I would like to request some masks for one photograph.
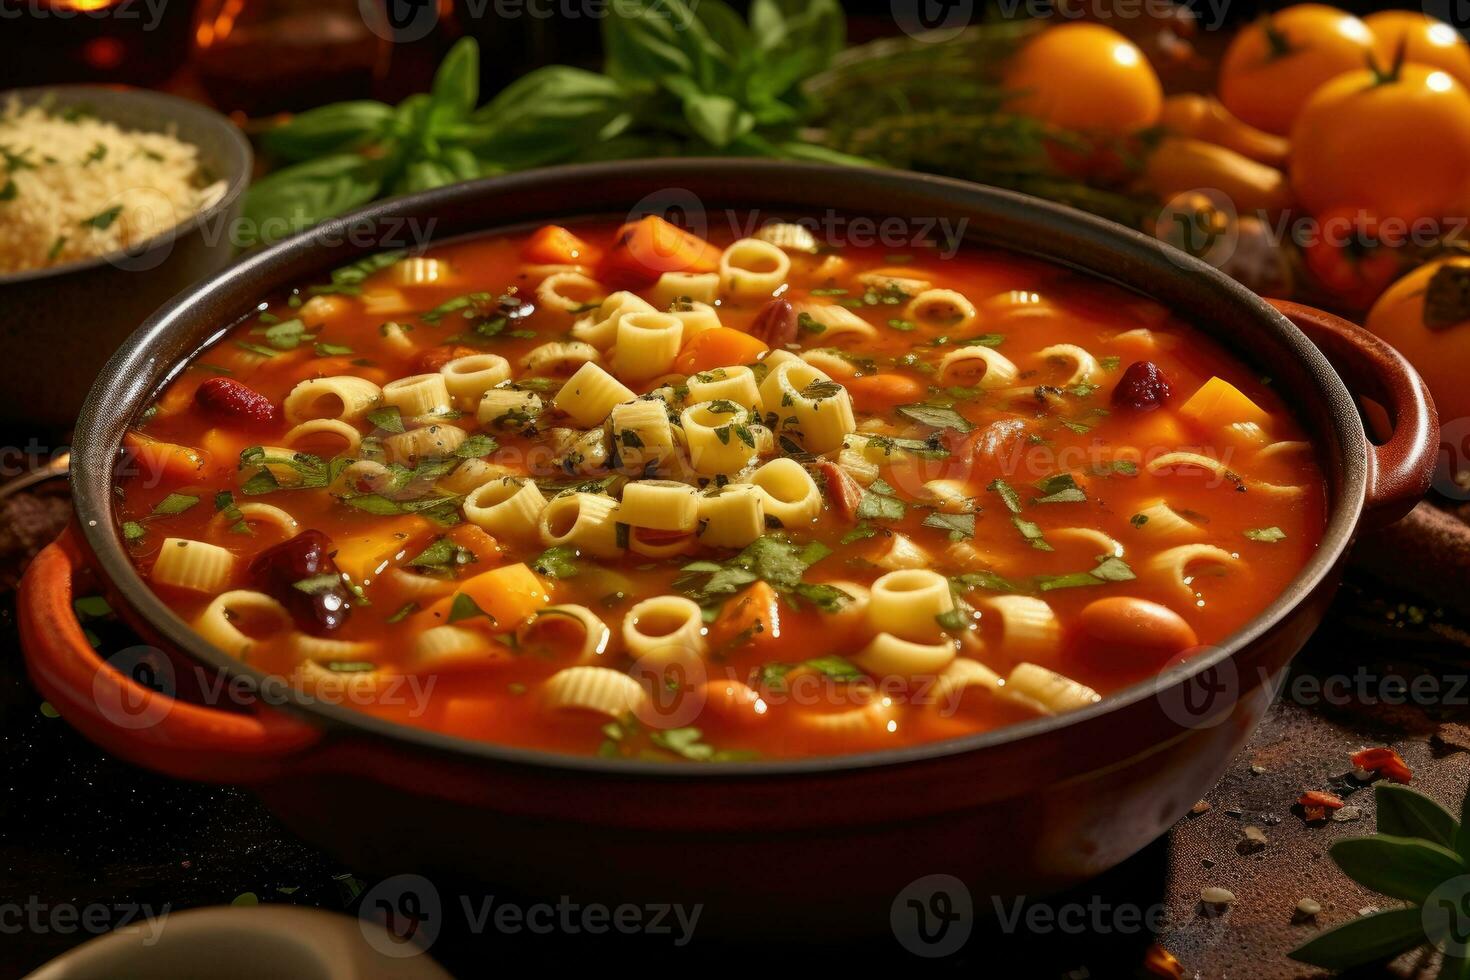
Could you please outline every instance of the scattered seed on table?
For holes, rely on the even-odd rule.
[[[1268,840],[1267,836],[1261,828],[1253,826],[1246,826],[1243,831],[1243,837],[1248,841],[1259,846],[1263,847],[1267,844]]]
[[[1296,906],[1296,911],[1306,917],[1314,917],[1320,913],[1321,909],[1320,903],[1311,898],[1301,898]]]
[[[1193,805],[1189,812],[1191,816],[1198,816],[1207,812],[1213,807],[1207,800],[1200,800]]]
[[[1367,916],[1376,914],[1379,910],[1376,906],[1370,906],[1361,907],[1358,911],[1358,916]]]
[[[1349,822],[1358,820],[1361,815],[1361,808],[1354,806],[1345,806],[1331,813],[1331,820],[1334,822]]]
[[[1201,890],[1201,899],[1205,904],[1214,906],[1229,905],[1235,902],[1236,897],[1230,890],[1216,886],[1207,886]]]

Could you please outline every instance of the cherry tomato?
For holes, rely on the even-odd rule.
[[[1044,31],[1025,45],[1008,66],[1003,86],[1015,95],[1010,108],[1059,127],[1089,133],[1122,136],[1157,124],[1162,106],[1162,88],[1154,70],[1137,46],[1112,29],[1092,23],[1070,23]]]
[[[1407,65],[1387,73],[1366,69],[1343,74],[1322,86],[1303,109],[1292,131],[1291,185],[1297,199],[1309,212],[1319,215],[1341,207],[1360,208],[1381,220],[1396,219],[1404,222],[1447,216],[1463,205],[1470,176],[1470,93],[1447,73],[1414,65]]]
[[[1301,109],[1320,85],[1343,73],[1366,67],[1374,39],[1366,23],[1341,10],[1321,4],[1298,4],[1274,13],[1241,30],[1230,44],[1221,63],[1218,86],[1220,99],[1229,111],[1243,121],[1275,135],[1287,135]]]
[[[1359,310],[1366,309],[1391,284],[1403,267],[1401,256],[1392,242],[1384,240],[1378,229],[1379,220],[1363,211],[1340,207],[1318,216],[1311,238],[1301,244],[1306,265],[1318,282],[1345,307]]]
[[[1445,71],[1466,87],[1470,89],[1470,46],[1453,27],[1423,13],[1404,10],[1389,10],[1368,15],[1364,20],[1373,34],[1375,55],[1380,67],[1387,67],[1395,61],[1399,47],[1403,46],[1408,63]]]

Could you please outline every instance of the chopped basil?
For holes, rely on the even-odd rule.
[[[235,503],[233,495],[230,491],[219,491],[215,497],[215,510],[224,515],[231,525],[230,529],[232,533],[251,535],[254,534],[243,514]]]
[[[333,573],[322,573],[296,581],[292,584],[294,588],[308,595],[317,595],[331,591],[342,584],[340,576]]]
[[[1012,522],[1024,538],[1037,550],[1048,551],[1055,550],[1045,539],[1043,533],[1039,526],[1033,522],[1025,520],[1017,514],[1012,514]]]
[[[962,609],[954,608],[938,614],[934,618],[942,629],[951,633],[969,628],[973,624],[970,618]]]
[[[497,622],[496,618],[491,614],[485,611],[467,593],[459,592],[453,598],[447,622],[452,624],[467,619],[478,617],[483,617],[487,619],[493,624]]]
[[[1086,502],[1087,498],[1085,493],[1076,483],[1071,474],[1063,473],[1042,479],[1034,484],[1043,496],[1032,498],[1032,504],[1046,504]]]
[[[797,323],[799,330],[804,333],[809,333],[815,335],[819,335],[827,330],[827,326],[818,321],[807,312],[802,312],[798,314]]]
[[[80,224],[85,227],[90,227],[99,231],[108,229],[120,215],[123,209],[121,204],[114,206],[81,221]]]
[[[466,459],[483,457],[489,455],[498,449],[498,443],[494,438],[482,433],[477,433],[471,435],[452,452],[455,457]]]
[[[1148,516],[1142,513],[1138,513],[1129,518],[1130,525],[1136,528],[1140,528],[1147,524],[1149,520]]]
[[[911,332],[917,329],[917,324],[910,320],[899,318],[890,318],[887,322],[888,327],[901,332]]]
[[[921,424],[943,429],[953,429],[962,433],[968,433],[973,429],[973,425],[951,407],[926,404],[912,404],[897,407],[897,412]]]
[[[151,516],[172,516],[181,514],[198,504],[200,497],[193,495],[174,492],[167,495],[152,509]]]
[[[880,479],[875,481],[862,493],[855,516],[860,519],[889,520],[901,520],[908,511],[904,502],[896,497],[893,488],[884,481]]]
[[[999,347],[1005,340],[1005,335],[992,333],[988,333],[955,341],[956,346],[964,347],[969,346],[981,346],[991,348]]]
[[[975,517],[973,513],[952,514],[935,511],[928,514],[922,522],[922,526],[948,531],[951,540],[961,540],[975,537]]]
[[[840,544],[847,544],[873,537],[879,533],[878,529],[865,522],[861,522],[842,535]]]
[[[264,357],[275,357],[278,351],[266,346],[256,344],[249,342],[236,340],[235,344],[237,347]]]
[[[576,560],[578,556],[575,548],[569,546],[559,545],[547,549],[531,562],[531,567],[538,573],[549,578],[562,579],[574,577],[580,573],[580,567]]]
[[[840,682],[852,682],[864,680],[865,676],[863,672],[846,659],[838,655],[827,655],[796,663],[786,663],[774,662],[762,665],[759,672],[760,685],[775,691],[784,690],[786,686],[785,679],[787,675],[799,669],[806,669],[820,674],[829,679]]]
[[[419,610],[420,606],[417,602],[411,601],[401,607],[384,621],[390,625],[400,622]]]
[[[376,664],[368,661],[332,661],[326,664],[327,669],[335,673],[353,673],[370,672],[377,669]]]
[[[373,410],[367,413],[365,417],[374,427],[392,433],[404,433],[405,429],[401,416],[400,409],[396,406],[389,405]]]
[[[442,537],[437,539],[415,557],[406,563],[410,566],[425,568],[446,568],[450,566],[470,564],[477,560],[473,553],[446,538]]]
[[[1003,479],[997,478],[987,487],[990,491],[995,492],[1001,497],[1007,508],[1014,514],[1020,513],[1022,506],[1019,494],[1012,486]]]
[[[353,354],[354,350],[349,346],[318,342],[314,347],[315,354],[320,357],[339,356],[343,356]]]
[[[1113,582],[1131,581],[1136,577],[1128,564],[1120,558],[1113,556],[1099,556],[1097,567],[1089,571],[1052,576],[1041,576],[1036,579],[1037,587],[1042,592],[1065,588],[1097,586]]]
[[[126,541],[133,542],[140,540],[146,535],[146,531],[142,524],[135,521],[127,521],[122,526],[123,534]]]
[[[1244,530],[1245,537],[1253,541],[1268,543],[1274,543],[1285,539],[1286,535],[1277,525],[1263,528]]]

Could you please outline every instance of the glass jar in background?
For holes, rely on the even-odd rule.
[[[392,31],[384,32],[377,17],[381,0],[199,0],[194,26],[191,66],[201,88],[218,108],[252,117],[302,110],[337,101],[373,97],[378,84],[387,74],[392,55]]]
[[[152,86],[164,85],[187,61],[194,0],[0,0],[0,88],[69,83],[110,83]]]

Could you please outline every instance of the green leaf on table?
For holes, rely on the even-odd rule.
[[[472,38],[462,38],[447,53],[436,72],[431,85],[431,98],[436,107],[447,107],[462,115],[467,114],[474,110],[479,98],[479,50],[477,42]]]
[[[1374,836],[1344,839],[1333,844],[1329,852],[1336,863],[1353,880],[1384,895],[1420,903],[1442,883],[1466,873],[1465,865],[1454,851],[1439,844],[1391,835],[1378,834]]]
[[[1392,783],[1378,783],[1374,788],[1378,832],[1399,837],[1425,840],[1450,848],[1454,847],[1458,825],[1454,817],[1434,800],[1410,788]]]
[[[1421,911],[1418,906],[1384,911],[1354,918],[1333,929],[1318,935],[1287,954],[1292,959],[1330,970],[1343,970],[1354,966],[1382,961],[1422,945],[1427,941]]]

